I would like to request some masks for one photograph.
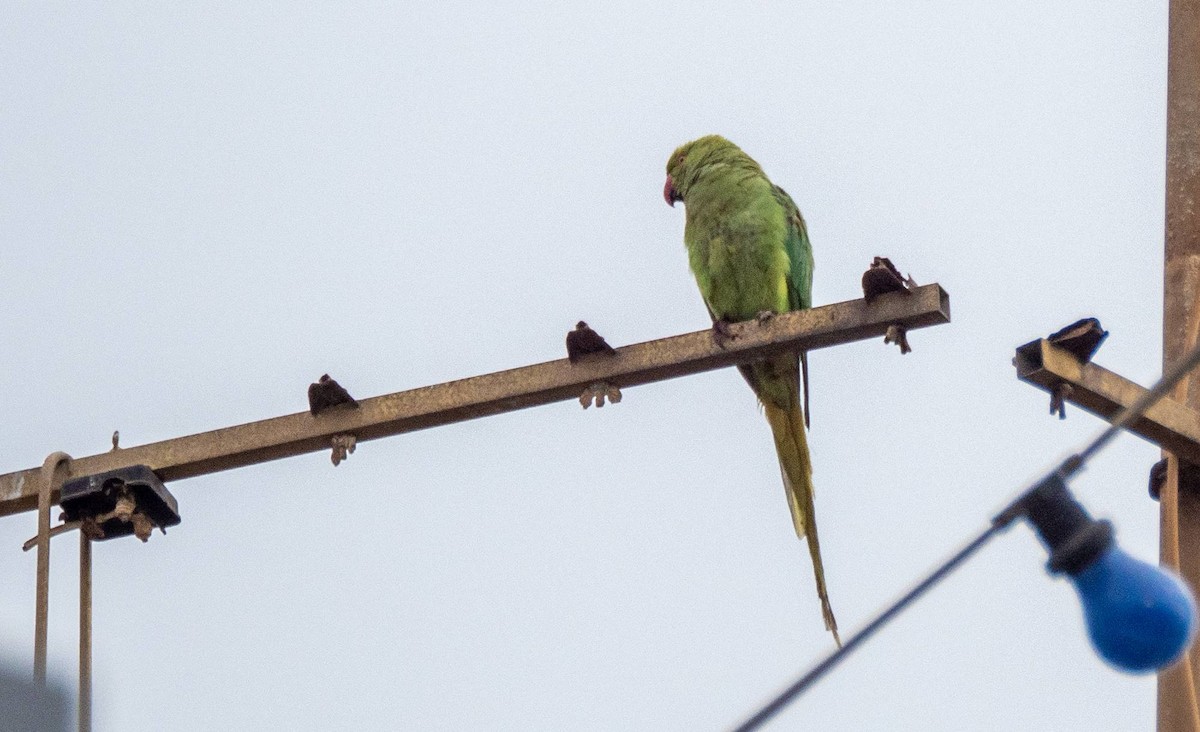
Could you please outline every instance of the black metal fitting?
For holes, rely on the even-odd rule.
[[[1050,572],[1077,575],[1089,567],[1112,546],[1114,538],[1113,526],[1110,521],[1093,519],[1074,498],[1061,477],[1056,473],[1028,492],[1020,501],[1020,511],[1029,521],[1051,554],[1047,566]]]
[[[156,526],[165,531],[166,527],[179,524],[181,520],[176,499],[148,466],[139,465],[74,479],[67,482],[62,486],[60,503],[65,521],[81,521],[92,539],[109,539],[136,533],[145,542],[148,538],[150,529]]]

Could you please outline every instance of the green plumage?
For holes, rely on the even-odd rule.
[[[805,223],[794,202],[783,189],[771,183],[759,165],[734,144],[715,134],[681,145],[668,160],[665,195],[669,203],[682,199],[686,208],[685,242],[691,268],[714,321],[736,322],[752,319],[764,312],[778,313],[810,308],[813,259]],[[815,522],[811,470],[799,385],[800,356],[785,354],[740,369],[762,403],[774,436],[787,497],[797,535],[807,539],[825,622],[839,644],[835,619],[828,599]]]

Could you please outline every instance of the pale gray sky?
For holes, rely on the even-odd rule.
[[[683,213],[661,201],[664,161],[678,143],[715,131],[742,145],[801,205],[815,246],[817,304],[859,297],[859,276],[873,255],[887,254],[921,283],[939,281],[952,295],[954,324],[913,333],[911,356],[873,341],[813,353],[812,446],[821,534],[832,604],[847,635],[978,529],[1024,481],[1094,433],[1100,421],[1073,409],[1065,423],[1047,416],[1047,397],[1013,378],[1012,349],[1084,315],[1098,315],[1112,334],[1096,361],[1144,384],[1159,374],[1167,3],[1064,2],[870,2],[539,4],[140,5],[6,4],[0,30],[0,231],[6,407],[3,472],[36,466],[54,449],[81,456],[107,450],[113,428],[133,445],[306,409],[305,386],[326,370],[361,397],[562,357],[562,335],[582,317],[618,346],[707,326],[682,245]],[[597,412],[570,402],[366,444],[336,470],[323,453],[172,484],[184,521],[167,536],[100,543],[95,552],[95,681],[97,730],[323,729],[692,730],[728,728],[828,650],[806,551],[792,532],[768,429],[744,383],[731,369],[629,390],[623,403]],[[1006,534],[787,710],[772,729],[919,730],[1146,729],[1154,721],[1155,679],[1113,672],[1090,651],[1070,585],[1046,576],[1042,548],[1024,526]],[[1114,518],[1123,547],[1145,559],[1157,555],[1157,508],[1144,491],[1154,447],[1123,436],[1074,485],[1094,513]],[[36,522],[26,514],[0,520],[0,659],[26,669],[32,659],[34,556],[18,549]],[[55,541],[51,625],[51,671],[69,683],[75,671],[76,541]]]

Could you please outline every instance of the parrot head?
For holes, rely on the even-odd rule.
[[[673,207],[676,201],[686,201],[688,190],[704,172],[712,166],[723,164],[739,167],[747,167],[761,174],[761,168],[735,144],[719,135],[708,135],[686,143],[677,148],[668,160],[666,167],[667,177],[664,187],[664,200]]]

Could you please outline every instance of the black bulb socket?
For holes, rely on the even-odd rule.
[[[1097,561],[1114,544],[1114,530],[1110,521],[1093,519],[1074,498],[1061,476],[1054,474],[1031,490],[1020,502],[1022,512],[1034,528],[1051,555],[1047,564],[1050,573],[1077,576]]]

